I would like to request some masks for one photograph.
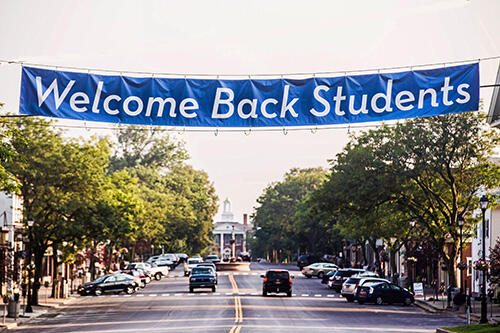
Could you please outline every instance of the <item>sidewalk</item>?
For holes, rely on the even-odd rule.
[[[434,313],[439,312],[446,312],[457,315],[462,318],[466,319],[467,317],[465,304],[459,307],[452,305],[448,309],[447,296],[438,296],[436,300],[435,296],[430,291],[428,294],[426,289],[426,297],[420,296],[415,296],[415,305],[423,309],[428,312]],[[488,298],[487,307],[487,318],[492,323],[500,323],[500,305],[496,304],[491,304]],[[481,309],[481,302],[472,297],[471,302],[470,315],[471,321],[479,321]]]
[[[21,301],[20,312],[18,318],[13,318],[5,317],[5,323],[3,323],[3,317],[4,313],[2,308],[0,306],[2,316],[0,319],[0,332],[2,332],[15,328],[19,325],[28,322],[33,319],[48,313],[51,310],[72,302],[76,299],[73,295],[67,298],[57,299],[50,298],[51,291],[51,287],[46,288],[42,286],[39,291],[39,305],[32,307],[34,312],[30,313],[25,313],[25,302],[21,296],[20,303]],[[8,313],[5,312],[5,316]],[[7,310],[5,307],[6,312]]]

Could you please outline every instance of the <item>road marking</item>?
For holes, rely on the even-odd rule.
[[[225,293],[225,295],[233,295],[233,293]]]
[[[235,323],[241,323],[243,320],[242,309],[241,302],[241,298],[237,296],[234,298],[235,304],[234,302],[235,310]]]
[[[165,294],[162,294],[163,297],[167,297],[171,295],[168,293]]]
[[[325,297],[332,298],[336,296],[332,294],[331,294],[330,294]]]
[[[235,280],[233,274],[230,274],[228,277],[233,289],[234,294],[235,293],[239,293],[239,290]]]
[[[156,294],[151,294],[148,296],[153,297],[159,296]]]
[[[214,293],[211,295],[216,295],[217,296],[222,294],[220,293]]]
[[[144,297],[144,294],[137,294],[136,297]]]
[[[297,296],[297,294],[292,294],[293,297]]]
[[[322,295],[320,294],[315,294],[314,297],[322,297]]]
[[[183,294],[177,293],[175,294],[173,295],[175,296],[181,296]]]
[[[252,296],[257,296],[259,294],[255,292],[256,293],[251,293]]]
[[[308,294],[303,294],[300,296],[304,297],[308,297],[310,295]]]

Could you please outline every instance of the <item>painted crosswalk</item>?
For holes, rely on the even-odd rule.
[[[250,292],[246,293],[242,292],[236,293],[229,292],[225,293],[209,293],[205,292],[201,293],[187,293],[164,293],[160,294],[154,293],[150,294],[144,293],[128,295],[129,294],[119,295],[104,295],[98,296],[99,298],[110,297],[110,298],[125,297],[139,298],[152,297],[152,298],[159,297],[165,298],[166,297],[213,297],[236,296],[234,295],[245,297],[254,297],[256,296],[261,297],[261,294],[256,292]],[[332,294],[292,294],[292,297],[324,298],[342,298],[342,295]],[[283,295],[277,294],[275,296],[287,298]],[[82,296],[74,296],[77,297],[84,297]]]

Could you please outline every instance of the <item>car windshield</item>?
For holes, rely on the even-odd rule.
[[[336,275],[334,276],[343,277],[350,277],[352,274],[352,272],[348,271],[337,271]]]
[[[107,278],[110,276],[109,275],[105,275],[105,276],[100,277],[93,282],[99,283],[102,282]]]
[[[197,264],[201,262],[201,260],[197,259],[188,259],[188,264]]]
[[[358,284],[361,279],[359,278],[349,278],[346,282],[346,284]]]
[[[363,287],[372,287],[383,284],[384,283],[382,283],[379,281],[374,281],[372,282],[367,282],[363,284]]]
[[[208,267],[197,267],[192,269],[192,274],[210,274],[212,273],[212,269]]]
[[[211,255],[207,256],[207,259],[217,259],[218,257],[214,255]]]
[[[267,272],[267,277],[270,279],[288,279],[289,277],[289,273],[285,271],[271,271]]]

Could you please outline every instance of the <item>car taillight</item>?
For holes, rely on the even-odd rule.
[[[265,277],[263,281],[265,284],[267,281],[267,277]]]
[[[292,279],[290,277],[289,279],[289,283],[291,286],[292,282]]]

